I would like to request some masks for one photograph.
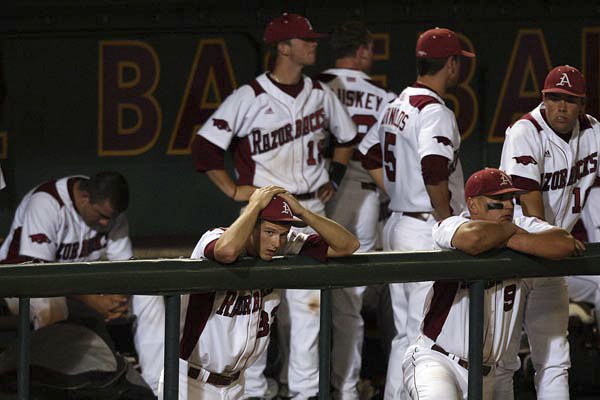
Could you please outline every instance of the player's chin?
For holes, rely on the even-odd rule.
[[[273,258],[275,254],[274,253],[266,252],[261,255],[261,259],[265,261],[271,261]]]

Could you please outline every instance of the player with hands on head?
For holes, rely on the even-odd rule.
[[[454,113],[445,104],[443,97],[448,89],[458,84],[460,73],[460,67],[464,58],[474,58],[474,54],[463,50],[458,36],[452,30],[437,28],[424,32],[419,38],[416,46],[417,68],[417,79],[414,84],[404,89],[397,99],[386,105],[374,128],[369,131],[359,145],[359,150],[364,156],[362,164],[371,174],[378,185],[387,192],[391,200],[389,207],[393,212],[384,227],[383,236],[384,250],[412,251],[417,250],[430,250],[433,246],[432,229],[437,221],[461,212],[465,208],[463,172],[458,155],[461,139]],[[401,363],[407,347],[418,335],[418,329],[423,317],[423,304],[430,282],[389,284],[396,330],[389,361],[385,391],[385,400],[399,399],[402,395],[403,383]]]
[[[598,167],[598,155],[600,151],[600,125],[595,118],[584,113],[586,90],[585,79],[582,73],[572,66],[564,65],[552,69],[546,77],[542,94],[542,103],[507,129],[501,157],[501,169],[511,176],[516,187],[526,192],[522,194],[515,212],[528,216],[535,216],[570,232],[579,218],[586,201],[588,192],[600,174]],[[567,339],[568,315],[568,292],[564,277],[532,278],[524,315],[524,323],[531,350],[531,357],[536,372],[535,383],[538,399],[569,399],[568,372],[570,366],[569,347]],[[496,393],[499,398],[512,398],[512,374],[521,367],[517,354],[520,342],[516,339],[499,365],[497,372]],[[583,280],[567,278],[570,291],[578,292],[575,286]]]
[[[433,239],[437,249],[457,249],[475,256],[491,249],[505,248],[547,259],[558,259],[580,254],[581,243],[575,240],[565,229],[555,227],[535,217],[514,217],[514,196],[523,192],[514,187],[509,176],[498,169],[488,168],[472,174],[465,185],[468,211],[458,216],[452,216],[437,223],[433,229]],[[403,366],[406,391],[410,399],[454,400],[467,399],[468,377],[468,359],[469,287],[467,282],[457,281],[436,281],[428,292],[425,303],[425,315],[418,338],[409,348],[404,358]],[[520,337],[520,315],[523,305],[525,287],[520,279],[509,279],[490,283],[486,287],[484,296],[483,389],[483,399],[493,399],[494,373],[495,366],[507,349],[512,337]]]
[[[259,290],[231,290],[187,295],[182,298],[182,312],[185,317],[180,346],[179,399],[225,399],[229,400],[243,398],[245,370],[265,353],[269,342],[269,333],[280,302],[280,290],[264,289]],[[201,237],[190,258],[211,260],[224,264],[230,264],[245,256],[270,261],[275,255],[305,255],[324,261],[329,257],[350,256],[359,246],[359,242],[350,232],[335,222],[309,210],[283,188],[275,186],[266,186],[253,192],[245,209],[230,227],[209,230]],[[309,226],[318,233],[309,235],[290,228]]]

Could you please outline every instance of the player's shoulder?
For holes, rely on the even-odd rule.
[[[190,257],[192,259],[201,259],[206,258],[204,251],[208,245],[221,237],[227,228],[219,227],[221,228],[214,228],[207,231],[201,236],[196,245]]]
[[[429,111],[433,108],[438,109],[442,109],[446,108],[444,103],[434,91],[426,87],[415,84],[404,89],[404,90],[398,98],[407,103],[412,107],[415,108],[420,112],[429,107]]]
[[[523,115],[510,126],[511,129],[515,127],[528,127],[531,132],[540,133],[543,131],[543,127],[541,121],[539,121],[534,112],[530,112]]]
[[[596,118],[591,115],[587,114],[581,114],[578,118],[580,126],[580,130],[582,131],[587,129],[591,129],[600,130],[600,124]]]
[[[33,190],[32,194],[32,198],[39,199],[44,199],[44,201],[50,200],[54,203],[56,203],[59,207],[63,207],[65,204],[59,193],[57,185],[57,180],[53,179],[45,182],[39,185]]]

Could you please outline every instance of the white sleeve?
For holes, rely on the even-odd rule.
[[[525,120],[520,120],[507,130],[502,151],[500,169],[504,171],[509,175],[514,175],[532,180],[541,184],[541,174],[543,173],[544,161],[543,151],[539,137],[540,135],[530,122]]]
[[[328,130],[336,137],[337,142],[342,143],[346,143],[351,141],[357,136],[357,129],[346,108],[340,101],[330,88],[326,84],[321,84],[324,92],[324,108],[327,125]]]
[[[380,123],[384,114],[388,107],[387,104],[380,112],[376,123],[372,125],[368,132],[365,135],[357,147],[361,154],[366,155],[371,148],[375,145],[380,143],[380,138],[379,133],[380,127]]]
[[[207,245],[221,237],[224,232],[224,230],[220,228],[216,228],[205,232],[199,240],[194,249],[190,258],[193,259],[203,259],[207,258],[204,253],[204,251]]]
[[[59,203],[50,195],[43,192],[39,192],[32,195],[24,213],[19,254],[25,256],[46,261],[55,261],[59,242],[58,233],[61,222],[61,212]]]
[[[454,143],[457,129],[456,121],[453,115],[441,104],[437,103],[428,105],[420,112],[419,116],[421,124],[418,134],[418,150],[419,160],[429,155],[437,155],[442,156],[451,161],[454,159],[454,149],[459,147],[460,143]]]
[[[198,131],[197,134],[224,150],[228,148],[234,136],[239,134],[245,118],[249,109],[256,99],[253,89],[249,85],[245,85],[234,91],[230,96],[229,95],[226,99]]]
[[[558,227],[552,225],[545,221],[539,219],[535,217],[522,216],[514,219],[514,223],[519,227],[525,230],[530,233],[537,233],[553,229]]]
[[[452,240],[456,232],[460,226],[470,221],[469,219],[461,216],[452,216],[436,223],[432,229],[432,235],[435,247],[439,249],[452,249],[456,248],[452,245]]]
[[[129,235],[128,221],[125,213],[121,213],[117,218],[113,227],[108,234],[107,255],[108,260],[128,260],[133,257],[132,244]]]

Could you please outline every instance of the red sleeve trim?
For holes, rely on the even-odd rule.
[[[192,157],[195,167],[198,172],[205,172],[211,170],[224,170],[225,166],[224,157],[225,151],[201,136],[197,135],[193,141],[191,149]]]
[[[318,74],[314,79],[321,81],[325,83],[328,83],[332,81],[337,78],[337,76],[332,74],[324,73],[320,73],[322,74]]]
[[[592,125],[587,115],[579,115],[580,131],[581,131],[592,128]]]
[[[449,179],[450,172],[448,167],[449,159],[443,156],[437,155],[429,155],[421,159],[421,166],[423,179],[426,185],[435,185],[441,182]]]
[[[56,185],[56,180],[52,180],[41,184],[35,189],[34,193],[43,192],[51,195],[59,204],[61,208],[64,204],[64,203],[59,194]]]
[[[428,105],[433,104],[439,103],[439,101],[435,98],[431,96],[425,95],[414,95],[416,96],[411,96],[409,97],[409,101],[412,106],[416,108],[420,111]]]
[[[327,257],[327,252],[329,245],[324,241],[320,235],[316,234],[311,234],[306,240],[302,248],[299,253],[299,255],[312,257],[322,262],[326,261]]]
[[[364,156],[361,152],[360,159],[361,163],[364,168],[368,170],[372,170],[382,168],[382,157],[381,148],[379,144],[375,144],[369,149]]]
[[[213,260],[211,261],[216,261],[214,253],[214,249],[217,241],[219,239],[215,239],[205,246],[204,251],[204,256],[208,259]]]
[[[526,120],[530,122],[534,125],[538,132],[540,132],[542,131],[542,127],[541,126],[535,119],[530,112],[521,117],[522,120]]]
[[[540,191],[541,189],[539,183],[529,178],[522,177],[517,175],[511,175],[514,187],[515,187],[522,190],[529,191]]]
[[[323,90],[323,87],[322,87],[320,82],[317,80],[313,78],[311,78],[313,86],[313,89],[322,90]]]

